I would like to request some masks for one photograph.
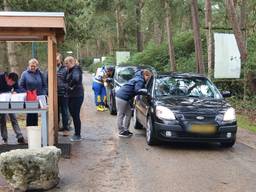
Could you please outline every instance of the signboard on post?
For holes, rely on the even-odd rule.
[[[126,51],[117,51],[116,54],[116,65],[120,65],[121,63],[125,63],[129,60],[130,56],[130,52]]]
[[[216,33],[214,33],[214,37],[215,55],[214,77],[215,78],[240,78],[241,67],[241,63],[240,54],[234,34]]]

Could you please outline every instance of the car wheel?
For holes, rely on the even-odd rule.
[[[112,93],[110,93],[110,97],[109,110],[111,115],[116,115],[117,114],[115,102],[115,99]]]
[[[149,116],[147,121],[146,134],[146,138],[147,144],[152,146],[153,145],[157,144],[157,141],[155,137],[154,138],[153,127],[151,117]]]
[[[234,145],[236,140],[234,139],[233,141],[229,142],[225,142],[221,143],[221,147],[226,148],[230,148]]]
[[[137,113],[136,115],[137,111],[135,107],[133,110],[133,123],[134,129],[142,129],[143,128],[142,124],[138,122],[137,117]]]

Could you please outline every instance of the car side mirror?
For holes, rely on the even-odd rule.
[[[148,90],[146,89],[141,89],[138,91],[138,95],[142,95],[146,96],[149,95]]]
[[[222,91],[221,93],[224,98],[229,97],[231,97],[231,92],[229,91]]]

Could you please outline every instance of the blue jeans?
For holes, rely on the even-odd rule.
[[[96,106],[100,105],[105,106],[106,100],[106,89],[104,85],[105,84],[99,83],[94,81],[93,84],[92,88],[94,92],[95,98],[95,102]]]
[[[81,134],[81,126],[80,113],[81,107],[84,99],[83,95],[82,97],[69,97],[68,100],[68,104],[70,113],[72,117],[75,129],[75,134],[76,136],[80,136]]]
[[[61,112],[62,122],[63,128],[64,130],[68,130],[68,118],[69,120],[68,113],[68,98],[63,96],[58,96],[58,123],[60,120],[60,114]]]

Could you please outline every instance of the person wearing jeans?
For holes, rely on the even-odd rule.
[[[84,98],[84,91],[82,83],[82,70],[80,66],[76,64],[74,57],[70,56],[69,56],[65,58],[64,62],[67,67],[68,71],[66,78],[67,86],[68,104],[70,113],[72,117],[75,129],[75,134],[71,137],[70,138],[71,141],[80,141],[82,140],[81,135],[81,127],[80,112],[81,108]]]
[[[58,122],[60,122],[60,115],[61,113],[63,136],[68,136],[69,134],[69,128],[68,124],[69,116],[68,109],[68,105],[67,88],[66,90],[67,84],[66,80],[67,72],[67,68],[62,62],[62,55],[59,53],[58,52],[56,56],[57,70],[57,81],[58,99]]]
[[[21,91],[18,85],[18,76],[16,73],[12,72],[10,73],[0,73],[0,93],[7,93],[14,94]],[[15,114],[8,114],[10,118],[14,132],[16,133],[17,142],[20,144],[24,144],[25,142],[24,138],[22,134]],[[7,144],[8,140],[8,134],[6,124],[6,119],[7,115],[5,114],[0,114],[0,123],[1,135],[5,144]]]
[[[4,143],[7,143],[8,141],[8,134],[6,125],[6,121],[7,115],[9,116],[13,129],[16,135],[17,141],[20,144],[25,144],[25,141],[20,128],[15,114],[1,114],[0,117],[0,121],[1,133]]]
[[[132,114],[132,112],[131,107],[134,96],[138,94],[140,89],[144,88],[145,85],[152,75],[152,74],[149,70],[143,69],[145,70],[139,70],[135,73],[135,77],[130,80],[117,90],[116,94],[116,98],[117,118],[117,124],[119,131],[119,137],[129,137],[133,135],[134,134],[129,131],[130,122]]]

